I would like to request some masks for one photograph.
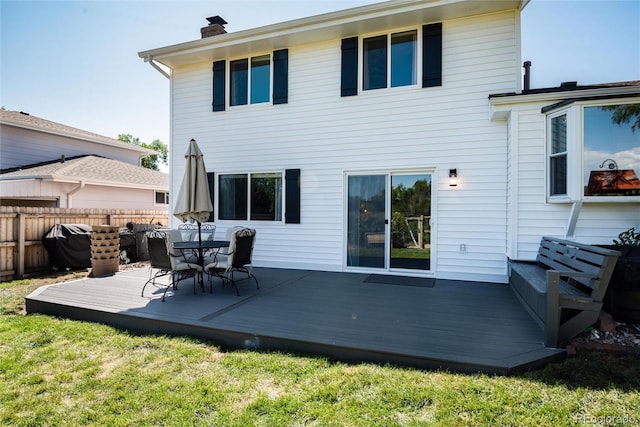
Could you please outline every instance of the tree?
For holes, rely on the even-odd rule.
[[[134,137],[129,134],[118,134],[118,140],[123,142],[132,144],[156,151],[160,154],[149,155],[141,159],[141,166],[154,170],[159,170],[159,163],[168,164],[168,147],[161,141],[157,139],[150,143],[141,142],[138,137]]]
[[[623,105],[604,106],[600,109],[613,112],[612,121],[616,124],[620,125],[624,123],[630,123],[632,131],[635,132],[640,126],[640,104],[625,104]]]

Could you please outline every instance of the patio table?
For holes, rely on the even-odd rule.
[[[186,241],[174,242],[173,245],[174,249],[182,250],[198,250],[198,264],[204,268],[204,262],[203,251],[209,249],[214,250],[214,257],[217,256],[221,249],[229,247],[231,241],[225,240],[206,240],[204,241]],[[199,280],[201,289],[204,289],[203,276],[203,272],[199,272]]]

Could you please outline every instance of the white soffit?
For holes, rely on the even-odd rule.
[[[152,59],[170,68],[174,68],[189,64],[211,61],[250,54],[254,52],[268,51],[370,33],[411,26],[509,10],[518,10],[524,7],[529,0],[393,0],[324,14],[246,30],[224,34],[161,48],[139,52],[139,58]]]

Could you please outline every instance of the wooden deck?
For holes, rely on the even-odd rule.
[[[123,271],[111,276],[84,279],[40,288],[26,298],[27,313],[40,313],[75,319],[99,322],[130,330],[147,333],[196,336],[230,348],[264,349],[323,355],[340,360],[386,363],[429,369],[444,369],[469,373],[478,372],[504,374],[535,368],[564,357],[564,350],[545,348],[543,332],[518,301],[508,285],[441,280],[436,280],[433,287],[367,283],[365,274],[258,268],[253,270],[260,281],[261,290],[256,290],[253,281],[240,282],[241,297],[236,296],[235,290],[216,282],[211,294],[205,280],[205,293],[199,289],[194,296],[192,280],[184,280],[176,292],[168,291],[165,303],[161,302],[163,289],[147,286],[144,298],[139,294],[149,274],[147,269]]]

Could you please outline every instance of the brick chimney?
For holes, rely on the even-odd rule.
[[[228,33],[227,32],[224,27],[227,23],[224,19],[219,16],[215,16],[207,18],[209,25],[200,29],[202,38],[205,38],[219,35]]]

